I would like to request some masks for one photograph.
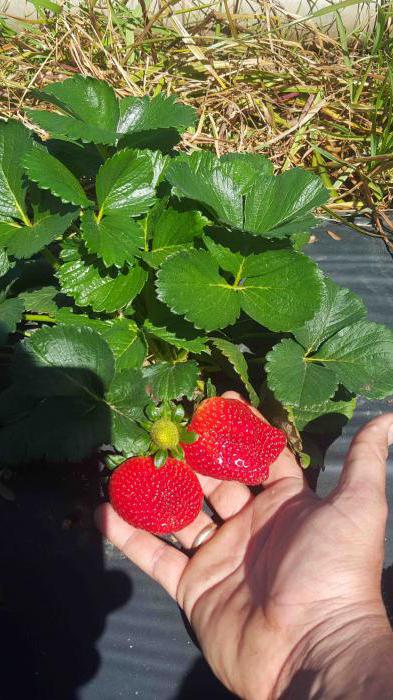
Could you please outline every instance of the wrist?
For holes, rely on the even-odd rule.
[[[272,695],[272,700],[316,700],[322,698],[329,700],[338,700],[345,697],[346,700],[369,700],[374,697],[380,700],[387,700],[393,697],[393,683],[391,669],[393,662],[393,635],[384,609],[380,604],[364,607],[353,607],[330,617],[307,633],[298,643],[286,661],[282,669]]]

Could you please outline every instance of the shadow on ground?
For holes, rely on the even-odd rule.
[[[2,673],[1,684],[1,698],[27,698],[31,700],[77,700],[79,687],[95,675],[101,662],[95,644],[104,630],[106,614],[127,602],[132,593],[130,579],[122,572],[104,572],[102,540],[92,523],[93,510],[99,499],[99,485],[96,460],[79,465],[49,465],[25,469],[13,483],[17,499],[13,502],[0,501],[1,556],[1,603],[0,614]]]

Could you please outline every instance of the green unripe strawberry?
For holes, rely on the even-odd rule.
[[[153,423],[150,433],[153,441],[161,450],[172,450],[176,448],[179,443],[179,431],[177,425],[168,418],[164,417]]]

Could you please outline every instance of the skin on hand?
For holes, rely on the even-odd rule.
[[[366,653],[365,643],[379,650],[379,658],[390,648],[392,637],[381,598],[380,588],[387,509],[385,486],[387,449],[393,438],[393,414],[386,414],[366,425],[356,436],[347,457],[338,486],[328,498],[322,499],[309,489],[293,454],[287,448],[273,465],[263,493],[254,497],[245,485],[200,476],[206,499],[224,522],[211,539],[190,557],[148,533],[134,528],[122,520],[107,503],[98,510],[97,519],[102,533],[143,570],[161,584],[177,601],[191,622],[206,658],[215,673],[231,691],[248,700],[283,698],[393,698],[393,683],[386,692],[384,687],[370,693],[368,664],[372,653]],[[212,520],[202,512],[191,525],[175,534],[185,549],[190,548],[196,536]],[[223,396],[243,400],[237,393],[229,392]],[[363,670],[352,673],[360,659]]]

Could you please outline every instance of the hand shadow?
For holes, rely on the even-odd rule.
[[[228,691],[214,675],[204,658],[200,657],[194,664],[187,674],[179,691],[172,700],[201,700],[201,698],[208,700],[234,700],[238,697]]]
[[[132,594],[131,580],[121,571],[104,571],[102,539],[93,522],[94,509],[101,499],[99,464],[97,456],[75,463],[55,464],[49,460],[28,464],[28,446],[49,439],[55,445],[57,440],[70,444],[83,438],[81,426],[73,423],[62,435],[60,421],[53,428],[51,436],[28,434],[29,422],[23,415],[29,405],[29,390],[42,385],[37,376],[44,371],[47,385],[53,387],[58,378],[57,368],[43,370],[33,366],[26,385],[26,399],[21,401],[21,422],[16,431],[25,463],[16,468],[10,486],[15,494],[15,501],[0,500],[0,526],[2,535],[0,546],[0,638],[2,665],[0,697],[35,700],[77,700],[79,688],[95,675],[100,665],[100,657],[95,645],[104,630],[106,614],[124,604]],[[10,404],[8,416],[3,422],[2,434],[6,419],[18,421],[18,407]],[[102,429],[106,436],[110,428],[103,420]],[[74,374],[80,378],[81,372],[79,367]]]

